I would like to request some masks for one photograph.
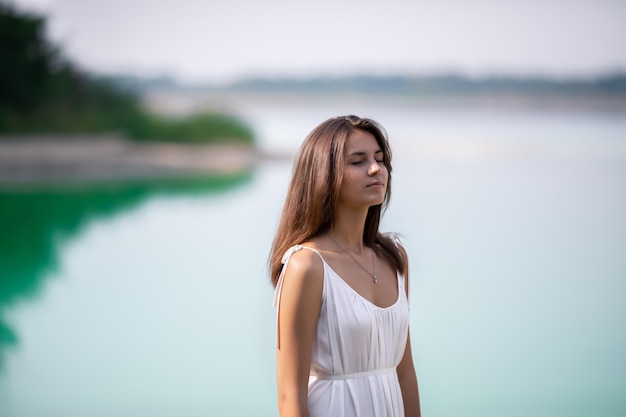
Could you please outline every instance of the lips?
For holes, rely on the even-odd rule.
[[[382,187],[384,183],[377,181],[372,183],[368,185],[366,186],[368,187]]]

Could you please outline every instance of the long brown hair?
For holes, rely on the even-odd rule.
[[[372,134],[383,152],[383,162],[389,173],[385,197],[382,204],[369,207],[365,223],[363,242],[400,272],[405,274],[407,265],[405,251],[396,244],[390,236],[379,233],[378,229],[382,214],[390,200],[391,192],[391,152],[384,128],[371,119],[350,115],[332,118],[323,122],[311,131],[302,144],[295,160],[292,175],[278,228],[273,243],[269,262],[272,285],[276,285],[282,267],[281,260],[283,255],[291,246],[305,242],[332,229],[334,220],[333,215],[345,164],[345,150],[348,137],[354,130],[361,130]]]

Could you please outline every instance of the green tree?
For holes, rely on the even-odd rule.
[[[41,17],[16,11],[11,5],[0,3],[0,77],[0,111],[14,110],[21,111],[28,111],[33,109],[46,98],[51,75],[60,62],[54,49],[48,43],[45,38],[45,21]]]
[[[80,70],[62,57],[60,52],[45,37],[46,22],[43,17],[30,13],[22,12],[0,0],[0,133],[51,133],[121,132],[135,139],[192,142],[233,142],[253,143],[253,131],[232,116],[203,114],[174,119],[155,116],[146,112],[133,92],[121,88],[103,79],[97,79]]]
[[[0,98],[0,131],[22,132],[27,131],[91,131],[120,129],[128,117],[133,117],[141,111],[134,97],[102,82],[92,80],[61,57],[57,49],[45,37],[46,22],[44,18],[30,13],[18,11],[11,5],[0,3]]]

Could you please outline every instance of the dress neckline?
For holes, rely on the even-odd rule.
[[[400,284],[400,280],[397,272],[396,271],[397,293],[396,300],[390,305],[386,307],[379,306],[365,297],[357,291],[342,278],[325,260],[322,255],[318,251],[318,256],[319,255],[325,267],[350,291],[355,294],[366,303],[371,306],[377,309],[382,310],[388,310],[396,306],[400,302],[402,289]],[[317,250],[309,247],[316,252]]]

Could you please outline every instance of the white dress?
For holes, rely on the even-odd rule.
[[[311,248],[297,245],[288,250],[283,257],[283,268],[276,287],[274,301],[278,317],[282,285],[286,266],[292,254],[302,249],[312,250],[321,257],[324,267],[324,279],[321,308],[313,341],[311,372],[308,390],[308,406],[311,417],[404,417],[404,410],[402,396],[396,370],[403,356],[408,337],[409,309],[405,289],[404,277],[398,273],[398,298],[394,304],[386,308],[376,306],[353,290],[324,260],[320,253]]]

